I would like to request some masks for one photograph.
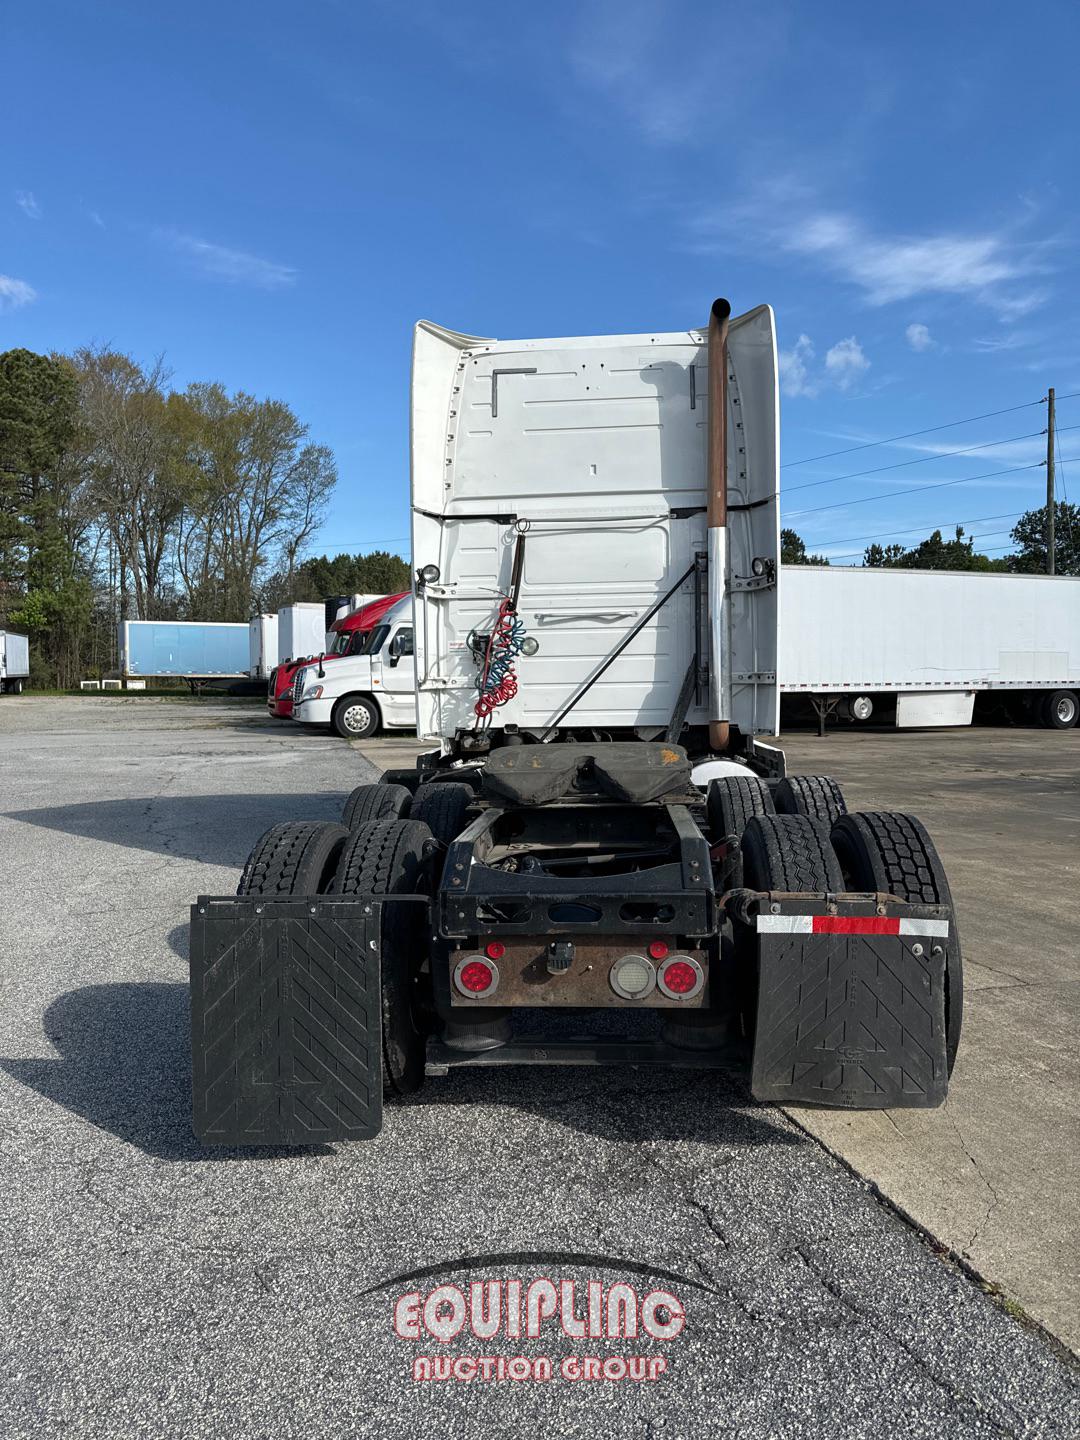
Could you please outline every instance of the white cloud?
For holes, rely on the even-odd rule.
[[[839,389],[847,390],[857,381],[860,375],[870,368],[871,363],[864,353],[861,346],[855,337],[851,336],[838,342],[827,351],[825,358],[826,374]]]
[[[973,339],[970,347],[977,352],[984,353],[994,353],[1019,348],[1030,343],[1026,336],[1017,332],[1011,332],[1000,337],[982,338],[978,337]]]
[[[91,210],[87,212],[92,223],[99,228],[103,229],[107,228],[105,223],[99,212]]]
[[[905,337],[910,348],[916,352],[924,352],[935,347],[936,343],[933,339],[927,326],[921,323],[912,323],[906,327]]]
[[[173,249],[184,256],[206,275],[232,283],[252,285],[259,288],[274,289],[291,285],[296,281],[296,269],[253,254],[206,241],[196,236],[176,231],[161,231],[160,235]]]
[[[37,293],[27,282],[0,273],[0,309],[14,309],[32,303],[37,297]]]
[[[812,397],[817,394],[817,386],[810,381],[810,367],[815,357],[815,352],[810,338],[803,332],[790,350],[780,351],[778,357],[781,386],[784,394],[795,397],[800,396]]]
[[[826,352],[822,366],[815,366],[816,350],[810,337],[802,332],[792,348],[780,351],[778,356],[781,388],[784,394],[790,397],[814,398],[824,389],[830,387],[843,391],[849,390],[870,367],[871,363],[854,335],[837,342]]]
[[[814,261],[841,280],[855,286],[869,305],[878,306],[910,300],[922,295],[960,295],[992,307],[1005,322],[1032,311],[1049,298],[1046,289],[1017,289],[1016,282],[1037,272],[1036,246],[1023,249],[1006,234],[945,232],[917,235],[881,233],[850,213],[820,209],[806,185],[781,179],[762,184],[748,197],[717,210],[716,206],[689,219],[693,251],[711,254],[735,244],[759,248],[763,245]]]
[[[28,218],[36,220],[41,218],[42,214],[41,208],[32,192],[19,190],[15,192],[15,202]]]

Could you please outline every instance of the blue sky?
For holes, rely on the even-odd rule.
[[[407,533],[407,391],[412,322],[422,316],[468,332],[506,337],[677,329],[701,324],[716,293],[742,310],[766,300],[777,309],[784,373],[784,515],[813,548],[855,559],[869,538],[908,540],[963,519],[998,554],[1016,515],[1044,496],[1042,456],[1045,388],[1080,392],[1080,310],[1076,285],[1079,8],[1055,2],[1027,11],[1002,4],[609,3],[475,4],[194,1],[182,6],[44,1],[5,9],[5,142],[0,160],[0,348],[61,349],[103,341],[148,362],[163,352],[178,387],[197,377],[287,400],[339,458],[339,492],[317,549],[401,548]],[[1010,414],[811,464],[793,463],[870,440],[1022,405]],[[1080,455],[1080,397],[1060,402],[1061,456]],[[901,467],[836,483],[811,484],[885,465]],[[1000,440],[1011,442],[961,455],[941,453]]]

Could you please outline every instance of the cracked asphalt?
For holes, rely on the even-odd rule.
[[[1080,1434],[1078,1371],[1043,1336],[1012,1319],[787,1117],[749,1101],[740,1075],[619,1070],[476,1073],[430,1081],[414,1100],[390,1107],[378,1141],[306,1153],[210,1151],[189,1130],[186,908],[196,893],[231,893],[247,850],[279,818],[337,818],[346,791],[373,771],[353,749],[265,721],[258,707],[115,699],[0,702],[0,1411],[4,1436],[419,1436],[564,1435],[788,1437],[1063,1437]],[[549,1320],[538,1338],[417,1342],[394,1334],[394,1301],[405,1291],[539,1277],[670,1290],[686,1308],[685,1329],[673,1339],[571,1340]],[[551,1357],[553,1379],[413,1381],[413,1360],[428,1355]],[[561,1378],[560,1361],[632,1355],[667,1361],[656,1381]]]

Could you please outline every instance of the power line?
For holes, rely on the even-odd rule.
[[[836,508],[874,502],[909,494],[944,488],[988,478],[994,478],[1035,468],[1041,468],[1045,462],[1040,461],[1029,465],[1014,467],[950,481],[898,490],[852,500],[837,502],[827,505],[790,513],[788,519]]]
[[[991,412],[896,436],[864,443],[839,450],[784,463],[780,468],[792,468],[828,458],[833,458],[869,448],[873,448],[963,425],[1009,413],[1013,413],[1045,403],[1045,398]],[[1062,395],[1062,399],[1072,397]]]
[[[1006,513],[983,517],[973,517],[945,522],[927,522],[899,531],[884,532],[858,537],[839,537],[835,540],[814,540],[810,543],[817,547],[841,543],[856,543],[863,540],[873,540],[908,534],[916,534],[929,529],[939,529],[951,526],[960,526],[1004,518],[1015,518],[1027,512],[1006,512]]]
[[[1008,529],[989,532],[981,532],[977,534],[965,535],[963,538],[965,542],[969,540],[973,541],[1009,533]],[[856,555],[864,553],[863,549],[846,552],[836,552],[826,558],[832,559],[845,558],[850,555]],[[984,550],[977,553],[989,553]],[[991,547],[994,548],[1011,548],[1007,547]],[[913,549],[918,549],[916,545]]]
[[[829,479],[810,482],[795,486],[785,487],[785,494],[804,488],[813,488],[856,478],[860,478],[892,470],[951,458],[956,456],[1045,436],[1047,432],[1045,428],[1041,431],[1000,440],[919,457],[903,462],[896,462],[888,465]],[[1067,430],[1080,429],[1080,425],[1063,428]]]

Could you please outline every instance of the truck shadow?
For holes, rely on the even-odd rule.
[[[247,1149],[202,1146],[191,1130],[189,1011],[188,986],[169,983],[111,983],[84,987],[62,995],[49,1006],[43,1018],[43,1030],[60,1058],[0,1058],[0,1069],[44,1097],[157,1159],[188,1162],[227,1161],[248,1157],[285,1158],[297,1152],[283,1147]],[[327,1147],[309,1147],[303,1154],[334,1153]]]
[[[234,1148],[201,1145],[191,1130],[190,1085],[189,994],[185,984],[151,982],[92,985],[60,995],[44,1012],[43,1029],[59,1058],[0,1058],[1,1070],[43,1097],[157,1159],[173,1162],[216,1162],[335,1154],[331,1146]],[[513,1069],[462,1072],[429,1081],[415,1097],[394,1103],[386,1121],[417,1107],[440,1107],[446,1110],[449,1134],[468,1135],[468,1109],[475,1105],[498,1105],[516,1109],[587,1135],[618,1142],[677,1141],[723,1146],[792,1145],[806,1142],[771,1119],[773,1111],[750,1100],[742,1075],[719,1071],[630,1070],[616,1067],[585,1069]]]
[[[6,818],[87,839],[217,865],[241,866],[258,837],[274,824],[289,820],[339,821],[347,791],[270,793],[248,793],[127,798],[6,812]]]

